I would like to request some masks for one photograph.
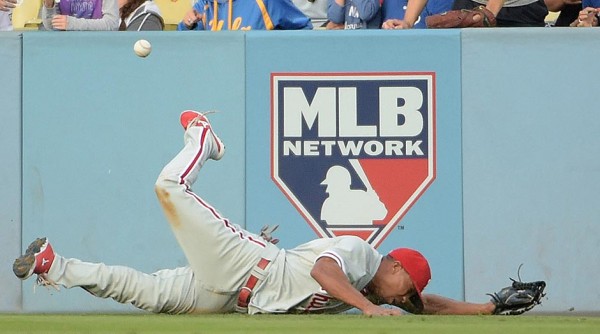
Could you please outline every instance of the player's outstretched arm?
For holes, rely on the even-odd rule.
[[[510,286],[505,287],[494,293],[488,294],[491,298],[490,302],[481,304],[458,301],[436,295],[427,294],[423,294],[422,299],[424,305],[424,309],[423,313],[432,314],[448,314],[461,315],[484,314],[518,315],[526,312],[541,304],[542,298],[546,295],[544,291],[547,283],[543,281],[524,282],[511,279],[512,282]]]
[[[464,315],[493,314],[496,307],[494,303],[490,302],[481,304],[475,303],[464,302],[432,294],[422,294],[422,299],[424,306],[423,314],[451,315]]]
[[[402,313],[396,309],[387,309],[374,304],[361,294],[357,289],[352,286],[344,273],[337,263],[333,259],[325,257],[320,257],[315,263],[311,271],[311,275],[329,295],[347,304],[355,307],[362,311],[363,314],[371,316],[382,315],[401,315]]]

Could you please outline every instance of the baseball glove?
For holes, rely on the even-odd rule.
[[[491,12],[482,5],[471,10],[465,9],[447,11],[443,13],[433,15],[426,17],[426,24],[428,28],[456,28],[479,27],[496,27],[496,19],[493,13]]]
[[[527,282],[516,281],[511,278],[512,282],[512,285],[501,289],[498,293],[489,294],[492,298],[491,300],[496,306],[494,314],[509,315],[518,315],[530,310],[535,306],[541,303],[541,298],[545,296],[544,291],[546,284],[544,281]]]

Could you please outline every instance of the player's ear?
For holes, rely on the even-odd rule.
[[[399,269],[403,269],[403,268],[400,262],[396,260],[392,257],[388,255],[384,257],[384,261],[387,261],[392,272],[392,273],[396,273]]]
[[[399,272],[399,271],[403,270],[403,266],[402,265],[399,261],[395,260],[393,260],[392,267],[393,273]]]

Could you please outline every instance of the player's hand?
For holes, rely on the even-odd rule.
[[[411,29],[413,26],[407,22],[403,20],[395,19],[387,19],[382,25],[382,29],[389,29],[387,30],[396,29]]]
[[[403,314],[399,309],[386,308],[373,304],[372,304],[361,310],[363,314],[371,317],[374,316],[399,316]]]
[[[68,16],[66,15],[54,15],[52,19],[52,25],[53,29],[58,30],[67,30],[68,20]]]
[[[0,11],[4,11],[6,12],[16,7],[16,4],[17,0],[0,0]]]
[[[202,18],[202,16],[194,9],[192,9],[185,14],[183,21],[184,25],[189,29],[192,29],[197,22],[199,22]]]

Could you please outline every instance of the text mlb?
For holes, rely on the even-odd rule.
[[[282,144],[283,155],[330,156],[335,149],[343,156],[356,156],[362,154],[370,156],[424,156],[421,146],[423,140],[398,140],[398,137],[413,137],[422,133],[424,126],[424,118],[420,110],[423,106],[423,92],[415,87],[378,87],[379,124],[361,125],[358,121],[357,87],[319,87],[310,103],[301,87],[284,87],[283,92],[283,138],[303,138],[303,121],[310,130],[317,124],[317,133],[320,140],[284,140]],[[360,138],[379,138],[390,137],[386,140],[356,140]],[[332,138],[352,138],[355,140],[329,140]],[[375,112],[373,109],[366,112]]]

